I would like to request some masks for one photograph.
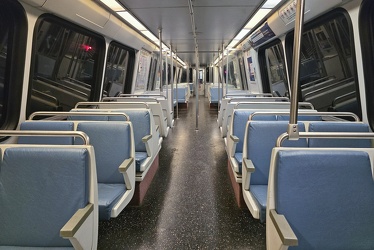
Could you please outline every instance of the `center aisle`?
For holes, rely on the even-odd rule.
[[[179,119],[175,119],[175,126],[163,142],[159,157],[159,168],[142,205],[138,207],[126,207],[120,216],[109,221],[99,222],[99,240],[98,249],[257,249],[265,249],[265,225],[252,218],[248,210],[238,208],[229,179],[227,168],[227,158],[224,147],[224,143],[217,125],[217,108],[210,109],[207,99],[200,95],[199,100],[200,115],[199,120],[199,130],[196,132],[195,98],[191,98],[187,109],[179,109]]]

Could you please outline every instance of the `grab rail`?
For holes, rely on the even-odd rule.
[[[23,131],[17,130],[0,130],[0,135],[3,136],[51,136],[62,137],[66,137],[70,136],[79,137],[83,140],[85,146],[90,144],[88,135],[86,133],[79,131],[44,131],[24,130]]]

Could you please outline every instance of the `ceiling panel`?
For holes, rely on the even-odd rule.
[[[217,51],[222,47],[222,42],[226,46],[236,35],[262,3],[264,0],[194,0],[193,2],[199,52],[199,60],[201,65],[209,65],[217,55]],[[181,52],[179,55],[182,60],[191,65],[195,65],[195,44],[192,32],[190,13],[188,5],[188,0],[119,0],[128,10],[152,32],[158,37],[158,30],[161,26],[163,35],[163,42],[167,45],[172,44],[174,49]]]

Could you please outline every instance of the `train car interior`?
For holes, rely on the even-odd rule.
[[[0,0],[0,249],[77,249],[81,250],[166,249],[328,249],[374,249],[374,153],[373,149],[374,129],[374,0],[63,0]]]

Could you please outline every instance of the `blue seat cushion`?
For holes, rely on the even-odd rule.
[[[74,131],[74,126],[73,122],[51,121],[26,121],[20,124],[20,130],[26,130],[49,131]],[[64,145],[74,145],[74,137],[64,137],[42,136],[21,136],[18,140],[18,144],[31,144]]]
[[[268,186],[266,185],[250,185],[250,190],[253,195],[257,201],[258,204],[260,208],[260,220],[261,222],[265,222],[266,218],[266,213],[267,195],[267,190]]]
[[[87,150],[82,148],[58,148],[19,147],[5,149],[4,159],[1,163],[0,180],[0,245],[7,246],[15,245],[19,246],[60,247],[71,247],[70,241],[59,236],[60,230],[78,209],[84,208],[88,204],[89,185],[88,181],[89,171],[89,154]]]
[[[238,164],[239,168],[239,172],[241,175],[242,171],[242,162],[243,154],[241,153],[236,153],[235,152],[234,157]]]
[[[114,206],[121,197],[126,191],[127,190],[125,184],[110,184],[98,183],[98,195],[99,215],[99,219],[102,220],[109,220],[111,216],[111,211]]]
[[[352,122],[324,122],[311,122],[309,125],[309,132],[369,132],[369,128],[367,124]],[[342,147],[355,148],[367,148],[371,147],[371,139],[335,139],[329,138],[325,139],[319,138],[310,138],[308,142],[309,147],[337,147],[344,148]]]
[[[288,122],[284,121],[251,121],[248,126],[247,141],[247,153],[248,159],[252,160],[253,164],[255,168],[255,172],[251,174],[251,184],[264,185],[268,184],[269,169],[272,151],[276,144],[277,139],[281,134],[286,132],[288,127]],[[291,140],[286,140],[283,144],[283,146],[288,147],[307,147],[307,143],[306,139],[300,139],[295,141]],[[305,127],[303,123],[298,123],[300,133],[305,131]]]
[[[374,249],[374,215],[373,211],[374,203],[374,186],[369,155],[364,151],[332,150],[301,150],[295,151],[291,150],[278,152],[274,181],[275,185],[275,206],[277,212],[284,215],[298,238],[298,248],[303,249]]]
[[[140,167],[141,165],[148,156],[146,152],[135,152],[136,169],[137,172],[140,172]]]
[[[99,121],[85,122],[83,121],[78,123],[77,130],[86,133],[90,139],[90,144],[94,146],[97,172],[97,178],[99,183],[116,183],[123,184],[124,182],[123,175],[117,170],[124,160],[130,158],[131,154],[131,132],[130,125],[122,122],[103,122]]]

